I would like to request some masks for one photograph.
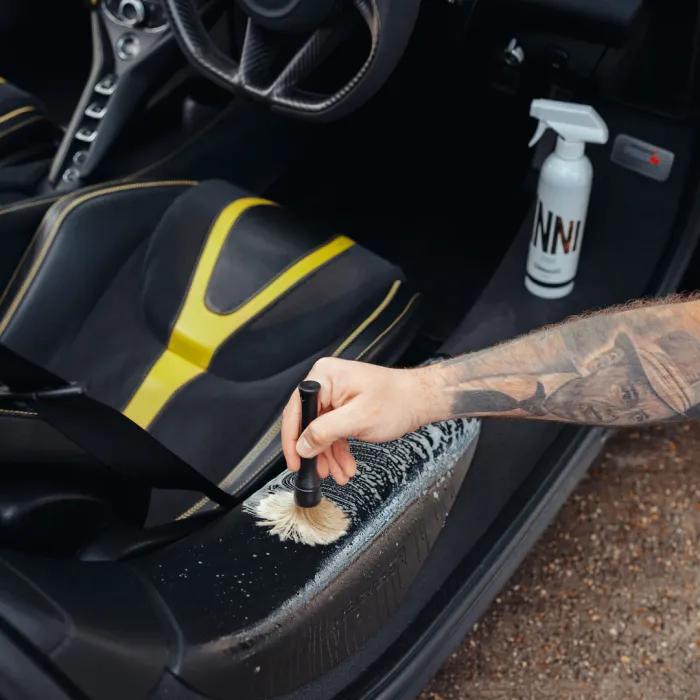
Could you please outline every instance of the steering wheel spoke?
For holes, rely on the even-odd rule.
[[[191,63],[217,82],[234,91],[245,93],[294,116],[323,121],[333,120],[357,108],[378,90],[394,68],[405,48],[417,18],[420,0],[234,0],[248,18],[239,63],[225,56],[215,46],[196,17],[195,0],[164,0],[175,36]],[[354,75],[329,94],[320,94],[311,87],[304,89],[304,85],[344,42],[353,39],[353,32],[364,24],[369,32],[370,42],[367,56],[359,65]]]
[[[345,13],[334,22],[316,29],[306,40],[279,74],[271,87],[272,99],[276,101],[283,101],[291,98],[292,90],[298,86],[300,82],[311,75],[344,41],[348,39],[359,24],[360,19],[356,13]]]
[[[275,42],[268,31],[256,24],[252,19],[248,19],[241,54],[238,74],[237,78],[242,86],[255,90],[261,94],[265,93],[265,84],[269,82],[269,71],[283,50],[280,42]]]

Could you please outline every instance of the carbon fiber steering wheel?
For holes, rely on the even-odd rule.
[[[333,121],[357,109],[378,91],[394,69],[405,49],[417,19],[420,0],[235,0],[247,19],[240,60],[236,61],[225,55],[214,45],[201,20],[195,0],[164,0],[172,29],[181,48],[191,63],[204,74],[228,89],[245,94],[269,104],[272,108],[299,117],[319,121]],[[342,86],[329,93],[303,88],[303,82],[351,36],[360,25],[369,32],[368,54],[365,61]]]

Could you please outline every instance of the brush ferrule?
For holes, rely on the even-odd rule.
[[[315,488],[307,490],[301,488],[297,485],[294,492],[295,503],[302,508],[315,508],[321,503],[321,492],[320,488]]]

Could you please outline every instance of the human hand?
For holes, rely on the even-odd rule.
[[[300,466],[300,456],[307,458],[318,456],[317,468],[322,479],[332,475],[338,484],[344,485],[356,474],[356,463],[350,452],[347,438],[351,436],[367,442],[384,442],[397,439],[428,421],[426,407],[431,402],[430,379],[428,374],[419,370],[392,369],[360,362],[324,357],[316,363],[305,379],[318,381],[322,388],[319,395],[319,415],[300,436],[301,403],[298,391],[294,392],[283,413],[281,436],[284,455],[289,469],[296,472]]]

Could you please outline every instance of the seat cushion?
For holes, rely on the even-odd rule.
[[[0,77],[0,166],[13,165],[23,160],[25,155],[34,158],[41,154],[45,154],[45,147],[52,143],[55,131],[46,117],[44,109],[39,100]]]
[[[193,186],[157,183],[116,187],[113,192],[82,202],[63,200],[51,210],[1,309],[6,313],[0,325],[1,342],[71,381],[81,381],[90,395],[120,411],[194,467],[231,493],[240,493],[260,482],[279,456],[279,415],[291,391],[318,358],[329,355],[368,359],[389,358],[409,338],[416,301],[399,269],[343,236],[297,219],[291,212],[222,182],[213,181]],[[183,492],[157,492],[151,502],[151,523],[164,522],[210,507],[207,501]]]

